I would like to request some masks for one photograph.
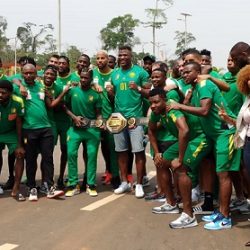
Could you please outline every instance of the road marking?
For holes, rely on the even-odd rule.
[[[92,211],[102,206],[107,204],[108,203],[113,201],[125,195],[125,194],[118,195],[114,194],[113,194],[109,196],[104,198],[89,205],[80,209],[81,210],[88,211]]]
[[[16,248],[20,245],[11,244],[8,243],[4,244],[0,246],[0,250],[11,250]]]
[[[115,195],[117,194],[113,194],[111,195],[110,195],[104,198],[89,205],[80,209],[82,211],[92,211],[111,202],[115,200],[124,196],[126,194]],[[156,171],[150,171],[147,176],[148,176],[149,180],[150,180],[156,175]]]

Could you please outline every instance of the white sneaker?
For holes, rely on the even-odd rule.
[[[148,177],[147,176],[143,176],[142,182],[142,186],[145,187],[151,186],[150,185],[150,181]],[[133,188],[135,188],[137,184],[137,182],[136,180],[133,184]]]
[[[150,186],[150,181],[148,177],[149,176],[143,176],[142,182],[142,186],[145,187]]]
[[[131,184],[126,182],[122,182],[118,188],[114,190],[115,195],[116,194],[120,194],[131,191]]]
[[[35,188],[33,188],[30,190],[29,201],[37,201],[38,199],[37,193],[37,189]]]
[[[136,198],[143,198],[144,197],[144,193],[142,184],[136,184],[135,193]]]
[[[193,218],[189,216],[189,215],[184,212],[182,212],[181,216],[175,220],[170,223],[169,226],[174,229],[187,228],[197,226],[198,224],[196,219],[194,215]]]
[[[0,186],[0,195],[4,194],[3,188]]]
[[[162,205],[157,207],[154,207],[152,210],[152,212],[158,214],[171,213],[175,213],[175,214],[179,213],[179,208],[177,204],[174,206],[171,205],[166,202]]]
[[[192,196],[192,202],[198,202],[200,199],[200,189],[198,184],[196,187],[192,189],[191,198]]]
[[[62,196],[64,195],[64,191],[60,190],[57,190],[55,186],[52,186],[48,192],[47,197],[47,198],[51,199],[57,197]]]

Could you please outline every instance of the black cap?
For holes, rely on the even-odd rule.
[[[156,60],[155,56],[153,55],[146,55],[143,59],[143,61],[148,60],[150,60],[154,63]]]

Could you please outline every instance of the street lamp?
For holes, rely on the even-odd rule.
[[[184,16],[185,30],[185,50],[187,46],[187,17],[192,16],[191,14],[187,13],[179,13]],[[179,19],[177,20],[181,20],[183,19]]]

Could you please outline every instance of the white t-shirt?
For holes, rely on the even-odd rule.
[[[246,127],[247,125],[247,131],[246,136],[249,137],[250,137],[250,107],[248,107],[245,111],[243,115],[243,122]]]

